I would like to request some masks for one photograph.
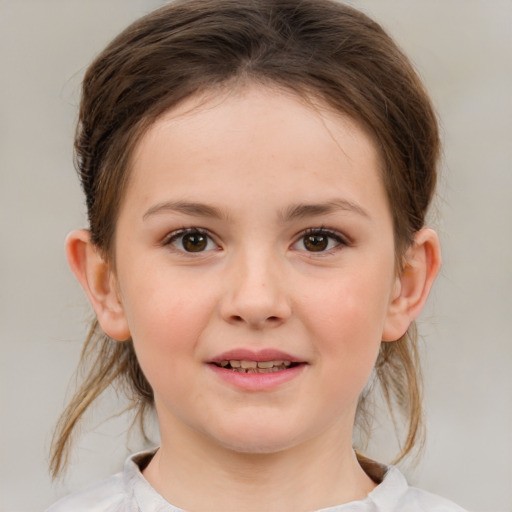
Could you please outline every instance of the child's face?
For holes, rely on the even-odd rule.
[[[386,338],[390,306],[397,291],[392,220],[378,168],[380,162],[372,140],[349,118],[315,110],[293,96],[254,87],[200,104],[195,98],[152,125],[135,152],[131,177],[118,220],[115,243],[119,295],[141,367],[154,391],[163,439],[179,429],[185,439],[198,437],[241,452],[274,452],[329,434],[350,439],[358,397],[372,370],[382,339]],[[220,367],[224,360],[232,360],[234,366],[272,366],[272,360],[277,371],[248,373]],[[288,369],[278,361],[291,361]]]

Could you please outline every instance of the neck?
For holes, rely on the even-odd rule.
[[[328,507],[364,498],[376,485],[365,473],[358,462],[351,445],[351,428],[348,437],[338,429],[332,429],[314,439],[280,452],[268,454],[240,453],[215,444],[196,432],[188,432],[190,442],[183,443],[183,437],[174,430],[172,436],[162,435],[162,445],[144,472],[144,476],[157,491],[169,502],[188,511],[210,510],[235,511],[304,511]]]

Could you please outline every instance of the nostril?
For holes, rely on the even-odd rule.
[[[243,316],[239,315],[232,315],[230,318],[233,323],[245,323],[252,324],[260,326],[271,324],[279,324],[281,321],[280,317],[273,315],[265,318],[260,321],[251,320],[247,321]]]

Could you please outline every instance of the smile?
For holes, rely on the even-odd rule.
[[[217,364],[219,367],[241,373],[269,373],[282,371],[297,365],[297,364],[287,360],[251,361],[253,360],[224,360]]]
[[[241,347],[229,350],[215,356],[207,362],[209,367],[215,375],[230,386],[243,391],[256,392],[266,392],[277,389],[281,386],[296,379],[305,372],[310,363],[300,355],[292,354],[272,348],[262,348],[258,350],[253,350]]]

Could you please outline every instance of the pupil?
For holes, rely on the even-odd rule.
[[[202,251],[206,248],[207,242],[207,237],[199,233],[189,234],[184,237],[182,243],[185,250],[189,252],[198,252]]]
[[[324,235],[309,235],[305,237],[304,243],[305,247],[309,251],[323,251],[327,248],[328,242],[328,237]]]

